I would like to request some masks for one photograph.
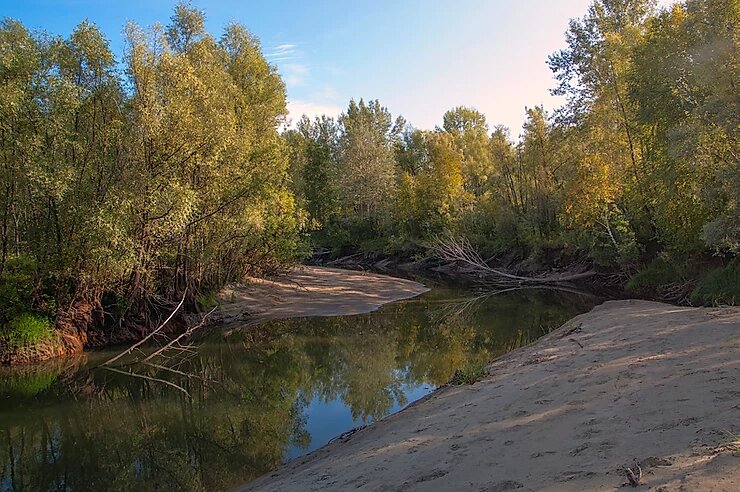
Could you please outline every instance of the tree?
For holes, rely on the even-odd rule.
[[[420,216],[418,220],[426,238],[447,230],[459,219],[462,211],[472,200],[471,194],[465,190],[463,168],[464,162],[462,152],[457,148],[451,135],[440,132],[427,134],[429,161],[429,169],[418,175],[416,191],[416,201]]]
[[[396,193],[396,166],[393,151],[405,122],[399,117],[394,123],[389,111],[376,100],[366,104],[361,98],[359,104],[352,100],[346,112],[339,117],[341,127],[340,134],[339,179],[340,199],[345,213],[371,225],[378,226],[387,218]]]
[[[20,23],[6,19],[0,27],[0,75],[5,85],[0,97],[0,271],[0,301],[13,304],[2,309],[16,317],[30,312],[55,319],[81,347],[85,329],[97,330],[123,316],[136,317],[146,324],[186,291],[188,309],[198,310],[198,298],[248,274],[272,271],[292,260],[299,249],[303,217],[288,186],[288,152],[277,130],[286,114],[284,85],[277,72],[262,56],[258,40],[242,26],[231,24],[219,41],[204,30],[204,13],[180,3],[167,28],[156,27],[148,31],[129,24],[123,72],[119,68],[105,38],[93,24],[83,21],[66,40],[43,34],[31,35]],[[3,313],[0,325],[0,343],[16,323]],[[69,321],[75,313],[85,313],[86,319]],[[13,279],[32,278],[16,287]],[[13,273],[6,275],[6,264],[13,263]],[[105,336],[116,336],[114,327]]]
[[[303,193],[306,203],[306,209],[309,214],[316,222],[315,227],[324,227],[336,220],[338,212],[337,165],[338,127],[334,119],[326,116],[318,117],[312,122],[305,116],[299,121],[297,130],[304,143],[305,162],[299,175],[303,183]]]
[[[740,109],[735,86],[738,70],[737,47],[737,27],[740,15],[736,2],[719,0],[688,1],[664,11],[651,21],[643,42],[635,49],[633,70],[630,75],[630,95],[636,103],[639,122],[646,127],[649,141],[647,146],[651,172],[649,178],[658,224],[667,247],[683,253],[702,249],[701,238],[706,245],[721,251],[737,253],[740,243],[740,214],[736,198],[740,192],[740,174],[737,167],[738,130],[735,120]]]
[[[484,115],[475,109],[460,106],[446,112],[443,117],[443,130],[452,135],[456,146],[463,154],[463,168],[465,183],[465,189],[472,193],[477,197],[483,193],[491,172],[491,165],[488,152],[488,126]]]
[[[631,65],[631,55],[644,34],[646,22],[654,11],[654,0],[594,0],[583,19],[571,21],[566,36],[567,48],[551,55],[548,62],[559,84],[552,92],[556,95],[565,95],[569,101],[557,114],[559,125],[573,129],[562,133],[567,137],[585,139],[586,148],[579,163],[575,163],[575,175],[587,176],[592,174],[589,169],[601,170],[594,176],[602,176],[602,181],[592,184],[600,191],[609,190],[610,194],[590,194],[590,198],[600,200],[585,206],[592,214],[588,221],[609,212],[612,203],[619,203],[630,219],[631,229],[637,233],[642,242],[654,250],[658,246],[651,199],[651,192],[646,181],[648,171],[644,155],[645,144],[636,121],[635,107],[628,95],[627,80]],[[581,146],[583,142],[574,141],[566,144],[575,148]]]

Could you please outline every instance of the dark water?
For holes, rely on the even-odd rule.
[[[169,370],[137,366],[121,367],[138,373],[136,378],[98,367],[112,353],[96,353],[39,366],[0,372],[0,491],[95,490],[222,490],[253,479],[288,459],[310,452],[346,430],[384,417],[449,381],[457,369],[474,366],[528,343],[596,304],[597,298],[552,291],[510,292],[479,300],[460,290],[437,288],[419,298],[386,306],[374,313],[357,316],[284,320],[234,330],[227,336],[213,332],[188,351],[166,361]],[[167,380],[178,387],[143,377]]]

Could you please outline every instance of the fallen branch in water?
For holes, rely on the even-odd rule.
[[[205,325],[206,319],[218,308],[215,307],[204,315],[199,324],[191,326],[182,333],[159,349],[145,358],[142,362],[147,362],[156,357],[169,350],[184,351],[190,350],[191,346],[184,346],[180,344],[181,340],[188,337],[203,326]]]
[[[150,333],[139,341],[134,344],[126,350],[101,364],[106,367],[124,356],[131,353],[136,349],[161,331],[164,327],[174,316],[184,303],[187,293],[187,289],[186,289],[181,300],[175,309],[171,313],[166,320]]]
[[[200,322],[191,326],[155,351],[141,359],[137,357],[126,365],[152,369],[158,372],[163,371],[170,374],[187,379],[197,379],[207,382],[215,382],[196,374],[179,370],[179,366],[196,355],[195,346],[182,343],[195,332],[204,326],[208,317],[217,310],[216,306],[202,317]],[[186,297],[186,292],[181,301],[164,322],[145,337],[124,351],[102,364],[105,369],[121,374],[149,381],[163,384],[175,388],[189,397],[189,393],[184,386],[170,380],[156,377],[157,373],[151,375],[130,369],[126,371],[116,367],[109,366],[126,355],[138,350],[140,346],[161,332],[164,327],[174,316],[182,306]],[[153,362],[159,357],[161,363]]]
[[[466,266],[471,272],[484,277],[488,280],[500,285],[543,284],[549,284],[569,282],[594,276],[597,272],[591,271],[567,275],[546,275],[529,277],[512,274],[496,268],[490,267],[483,259],[475,248],[464,238],[456,238],[451,235],[443,238],[439,237],[435,239],[436,244],[433,249],[439,258],[450,263],[460,263]]]

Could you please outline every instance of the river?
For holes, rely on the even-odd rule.
[[[448,382],[458,369],[473,368],[509,351],[529,343],[601,301],[593,296],[547,290],[528,290],[481,297],[462,289],[442,286],[412,300],[393,303],[366,315],[281,320],[211,331],[187,351],[177,354],[166,372],[149,367],[123,366],[118,369],[138,374],[130,376],[100,366],[116,352],[94,352],[30,367],[0,369],[0,491],[95,490],[225,490],[253,479],[288,460],[313,451],[340,433],[385,417]],[[154,380],[165,379],[180,388]]]

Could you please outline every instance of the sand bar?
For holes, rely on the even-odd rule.
[[[648,301],[610,301],[575,319],[529,346],[500,357],[489,366],[491,375],[474,385],[443,388],[401,412],[294,461],[238,490],[305,491],[332,490],[445,491],[462,490],[483,491],[528,490],[561,491],[585,490],[740,491],[740,308],[684,308]],[[639,463],[643,471],[642,486],[621,488],[627,481],[624,468]]]
[[[422,284],[409,280],[378,274],[324,267],[306,266],[299,266],[287,274],[270,279],[252,279],[243,285],[230,287],[223,290],[219,296],[222,302],[221,312],[227,322],[244,318],[255,319],[272,319],[302,317],[352,315],[370,312],[387,303],[417,296],[429,290]]]

